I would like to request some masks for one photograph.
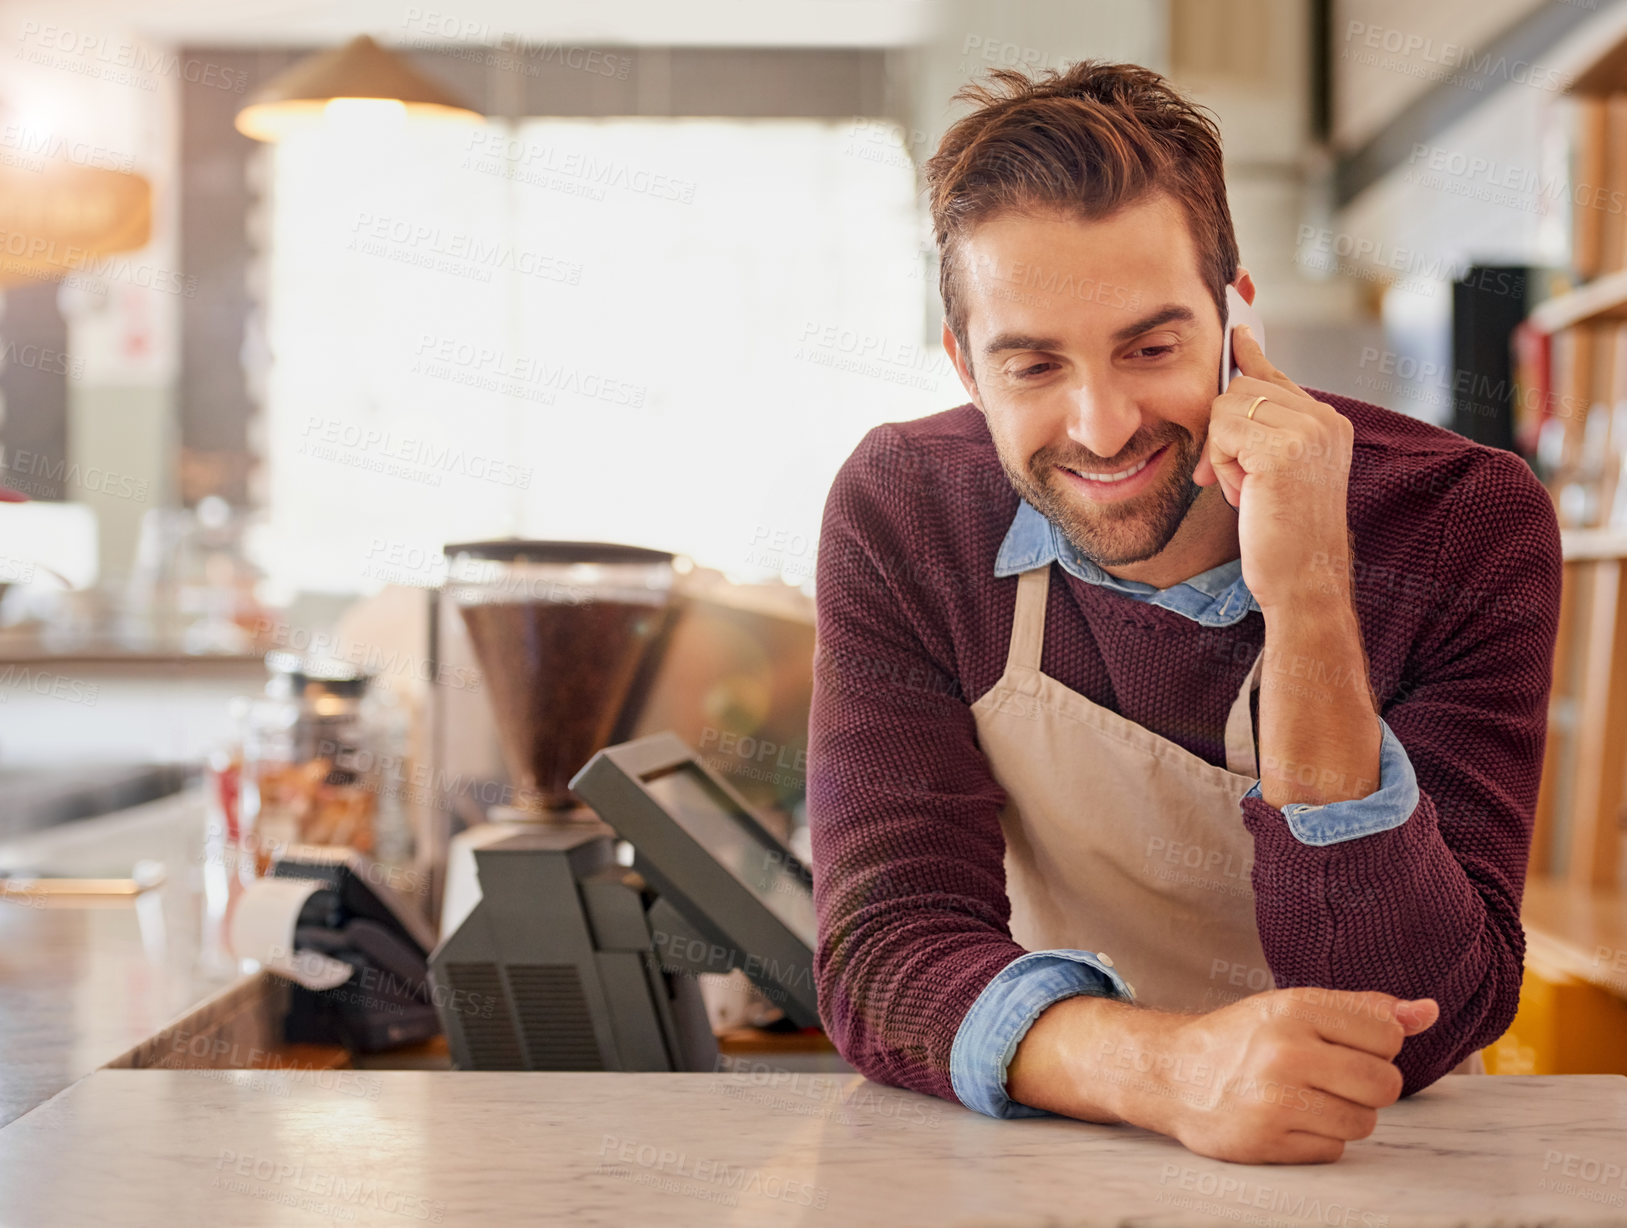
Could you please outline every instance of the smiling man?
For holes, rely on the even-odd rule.
[[[927,170],[942,270],[943,342],[971,401],[959,409],[871,430],[835,478],[818,547],[818,636],[808,769],[821,1013],[840,1052],[863,1073],[1004,1118],[1048,1112],[1163,1131],[1198,1153],[1241,1162],[1326,1162],[1374,1129],[1379,1109],[1455,1070],[1469,1073],[1515,1015],[1524,956],[1519,911],[1542,755],[1560,579],[1559,533],[1549,497],[1522,460],[1382,408],[1295,384],[1244,330],[1233,335],[1239,375],[1218,386],[1227,287],[1252,303],[1256,287],[1238,261],[1214,123],[1148,69],[1089,61],[1033,79],[1009,70],[958,94],[976,108],[948,131]]]

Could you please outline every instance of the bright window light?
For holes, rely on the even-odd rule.
[[[616,541],[680,551],[741,581],[810,579],[823,500],[837,468],[871,425],[934,413],[966,399],[940,349],[926,337],[922,210],[914,172],[892,127],[875,121],[536,120],[509,127],[321,128],[276,146],[269,254],[265,563],[277,588],[348,592],[439,580],[433,560],[444,542],[507,535]]]

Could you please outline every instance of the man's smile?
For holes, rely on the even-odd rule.
[[[1169,448],[1168,443],[1128,468],[1105,473],[1094,471],[1084,472],[1063,466],[1057,466],[1067,477],[1070,486],[1094,500],[1108,501],[1128,498],[1146,488],[1157,476],[1162,458]]]

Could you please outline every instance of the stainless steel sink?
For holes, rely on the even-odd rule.
[[[200,766],[187,764],[105,764],[74,768],[52,767],[0,769],[0,839],[12,838],[46,828],[102,815],[176,793],[201,774]]]

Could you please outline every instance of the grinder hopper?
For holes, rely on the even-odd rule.
[[[464,620],[496,726],[503,760],[515,789],[514,808],[540,819],[565,817],[579,805],[567,782],[599,750],[623,733],[624,716],[636,715],[676,619],[674,554],[625,545],[593,542],[505,540],[448,545],[447,594]]]

